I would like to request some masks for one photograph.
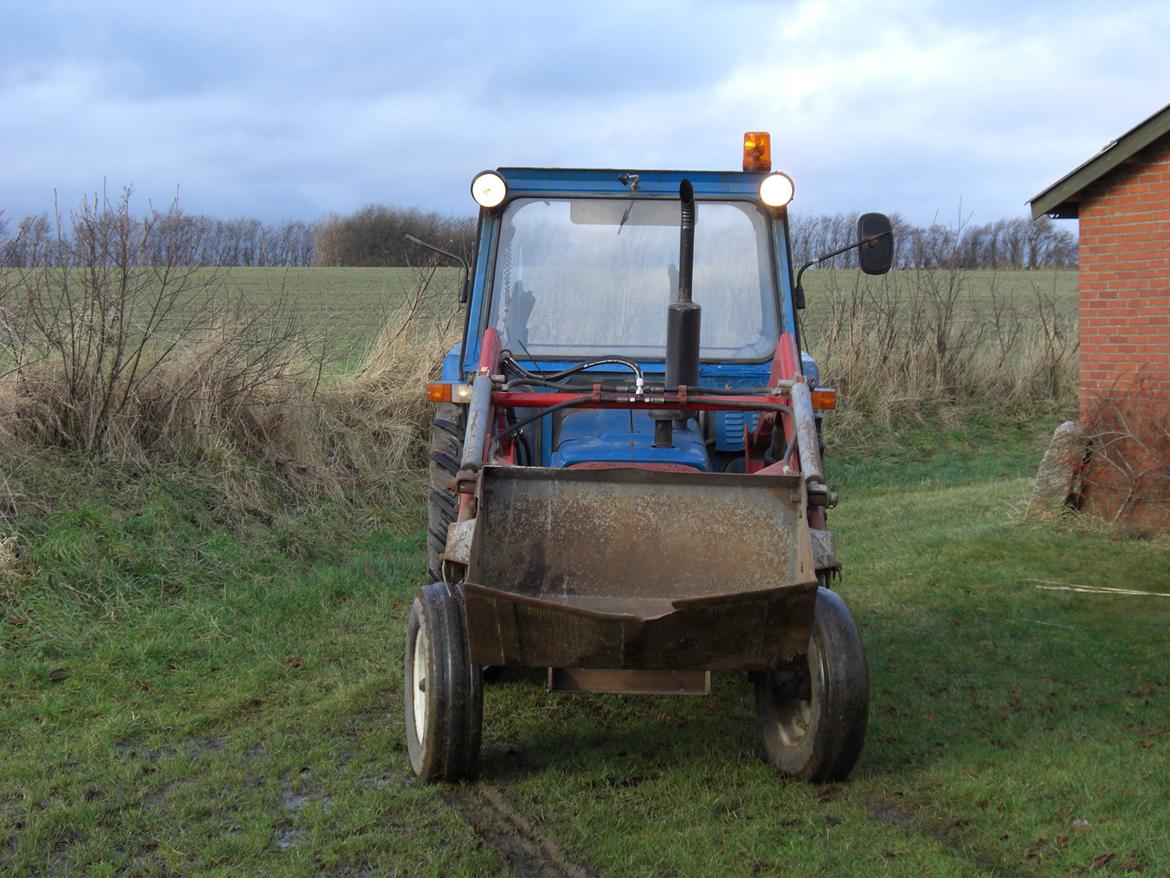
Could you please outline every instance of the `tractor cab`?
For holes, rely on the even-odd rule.
[[[704,172],[503,168],[475,178],[482,198],[501,201],[482,210],[465,340],[446,359],[442,378],[461,383],[477,369],[486,330],[494,330],[505,353],[505,375],[513,386],[547,390],[557,383],[625,382],[633,391],[666,378],[668,308],[680,298],[680,185],[688,180],[694,194],[693,260],[690,297],[701,309],[697,384],[731,391],[767,386],[781,334],[796,335],[785,205],[793,190],[788,177],[761,169],[739,172]],[[648,411],[567,411],[517,435],[532,463],[562,468],[623,463],[680,466],[704,472],[742,466],[745,428],[755,430],[757,414],[734,411],[677,418],[670,446],[655,442],[655,420]],[[805,355],[801,371],[815,376],[815,364]]]

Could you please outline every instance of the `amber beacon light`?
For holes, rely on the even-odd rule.
[[[743,143],[743,171],[748,172],[769,172],[772,166],[770,140],[770,134],[766,132],[745,132]]]

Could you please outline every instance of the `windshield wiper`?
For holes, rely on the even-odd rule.
[[[617,235],[620,235],[623,226],[624,226],[628,219],[632,210],[633,202],[631,201],[627,206],[622,216],[618,226]]]

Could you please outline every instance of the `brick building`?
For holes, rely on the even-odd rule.
[[[1170,109],[1169,105],[1116,140],[1031,200],[1032,215],[1079,219],[1080,410],[1082,424],[1094,445],[1084,488],[1085,505],[1098,514],[1146,528],[1170,528]]]

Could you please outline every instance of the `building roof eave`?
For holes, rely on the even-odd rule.
[[[1131,130],[1105,146],[1102,150],[1049,187],[1029,200],[1033,220],[1045,215],[1061,218],[1076,218],[1079,214],[1079,203],[1084,189],[1127,161],[1140,151],[1170,132],[1170,105],[1167,105]]]

